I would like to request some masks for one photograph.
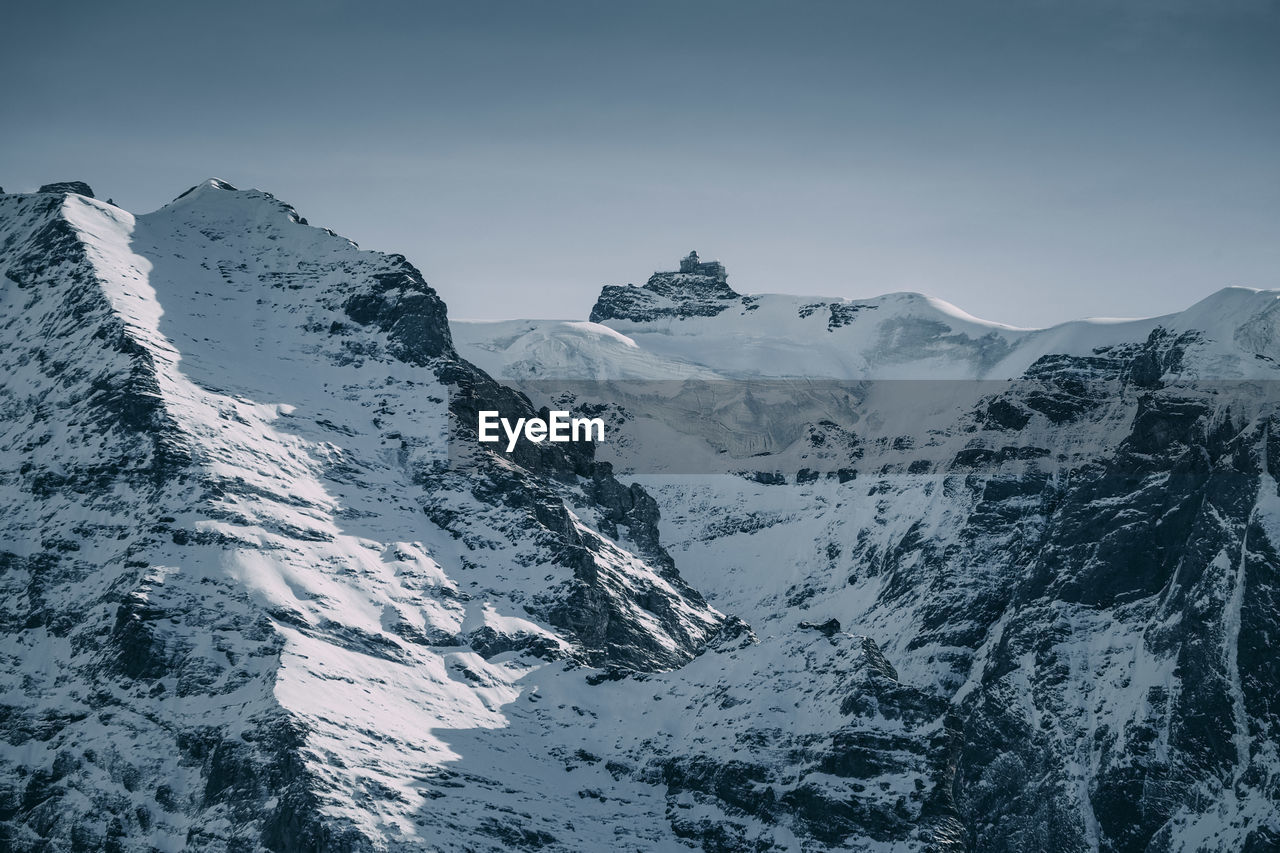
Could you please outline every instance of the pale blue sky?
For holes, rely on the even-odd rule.
[[[1178,310],[1224,285],[1280,287],[1280,5],[1275,2],[853,2],[523,2],[460,3],[32,3],[7,10],[0,42],[0,186],[19,192],[53,180],[82,179],[136,213],[155,208],[206,176],[269,190],[311,219],[373,248],[406,253],[460,317],[586,317],[601,285],[643,280],[693,248],[725,262],[736,289],[859,297],[904,288],[940,296],[977,315],[1025,326],[1091,315],[1129,316]]]

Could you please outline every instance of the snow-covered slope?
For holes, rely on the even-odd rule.
[[[717,378],[719,374],[708,368],[640,348],[637,342],[607,326],[589,322],[565,321],[513,320],[509,321],[453,321],[451,325],[455,343],[468,359],[491,375],[528,380],[570,378],[596,380],[676,380],[690,378]]]

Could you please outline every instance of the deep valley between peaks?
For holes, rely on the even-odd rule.
[[[985,321],[919,293],[846,298],[737,293],[725,265],[691,255],[637,287],[605,283],[588,321],[450,322],[442,297],[404,256],[363,251],[266,193],[210,179],[151,214],[129,214],[76,181],[0,197],[0,632],[0,847],[7,850],[450,851],[1268,851],[1280,848],[1280,668],[1271,649],[1280,627],[1279,293],[1230,287],[1175,315],[1123,322],[1081,321],[1033,331]]]

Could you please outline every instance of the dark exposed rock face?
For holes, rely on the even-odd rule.
[[[1104,424],[1125,425],[1119,445],[1093,444],[1065,471],[1051,477],[1036,463],[1001,472],[1017,454],[992,453],[953,483],[974,493],[972,508],[949,551],[940,550],[926,537],[906,537],[891,550],[857,549],[853,557],[885,575],[890,596],[906,596],[936,577],[956,577],[960,566],[988,567],[922,610],[923,630],[911,645],[955,648],[958,684],[966,677],[978,688],[960,691],[955,710],[964,730],[954,787],[960,815],[972,850],[1086,849],[1094,838],[1105,851],[1173,850],[1187,825],[1216,818],[1204,815],[1204,793],[1233,787],[1237,797],[1275,804],[1279,791],[1263,771],[1259,738],[1271,738],[1280,721],[1260,686],[1276,676],[1272,664],[1257,670],[1259,638],[1280,630],[1280,612],[1273,608],[1280,565],[1270,537],[1259,520],[1278,495],[1270,467],[1278,424],[1256,386],[1228,383],[1180,386],[1160,378],[1179,365],[1192,338],[1157,330],[1142,346],[1085,357],[1046,357],[1027,373],[1036,380],[983,404],[977,415],[987,428],[1070,442],[1070,435],[1105,435]],[[1268,844],[1270,825],[1263,820],[1243,834],[1248,845]],[[1081,651],[1102,636],[1110,646],[1091,654]]]
[[[89,198],[95,198],[93,191],[86,183],[79,181],[68,181],[48,184],[41,186],[38,192],[43,193],[54,193],[58,194],[73,193],[85,196]]]
[[[478,527],[531,550],[522,560],[544,561],[568,573],[523,604],[526,611],[561,629],[578,644],[581,658],[590,664],[646,671],[668,669],[686,663],[720,635],[725,624],[724,618],[708,609],[701,596],[681,579],[669,555],[657,544],[656,505],[651,516],[635,511],[635,501],[653,503],[640,487],[623,488],[606,470],[593,470],[585,496],[590,500],[602,492],[632,496],[630,509],[615,510],[602,500],[599,506],[603,517],[619,516],[631,538],[645,544],[632,546],[656,568],[655,578],[637,583],[620,575],[618,563],[625,555],[598,534],[575,523],[566,505],[575,498],[572,491],[525,469],[477,459],[468,469],[465,495],[459,495],[456,473],[425,473],[419,481],[435,495],[423,507],[434,522],[469,543]],[[510,521],[494,524],[495,507]],[[689,611],[709,613],[707,617],[689,621]]]
[[[373,286],[350,297],[343,307],[347,315],[360,324],[373,324],[384,331],[393,343],[397,355],[405,360],[420,364],[428,364],[431,360],[453,354],[445,304],[411,264],[403,256],[395,255],[390,259],[400,267],[395,271],[375,275]]]
[[[826,313],[829,317],[827,326],[829,332],[851,324],[858,315],[865,311],[876,310],[878,306],[871,304],[864,304],[837,302],[823,303],[804,304],[797,309],[797,313],[800,318],[806,318],[816,313]]]
[[[659,542],[660,511],[656,502],[639,484],[633,483],[627,488],[614,478],[610,463],[598,463],[592,466],[590,483],[586,492],[601,508],[601,531],[615,539],[619,538],[619,525],[626,529],[629,541],[636,546],[638,552],[662,568],[667,575],[676,575],[675,562]]]
[[[727,273],[720,262],[700,262],[695,251],[681,261],[679,272],[656,272],[643,287],[625,286],[605,286],[590,315],[590,321],[625,320],[645,322],[665,317],[681,319],[698,316],[705,317],[716,316],[731,305],[748,305],[750,300],[732,290],[727,281]]]

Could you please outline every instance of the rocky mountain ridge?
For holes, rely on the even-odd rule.
[[[681,260],[678,271],[654,273],[643,287],[625,286],[605,286],[590,315],[590,320],[597,323],[613,320],[644,322],[664,317],[686,318],[695,316],[714,317],[736,303],[749,310],[752,302],[733,291],[727,282],[727,271],[719,261],[701,262],[695,250]]]

